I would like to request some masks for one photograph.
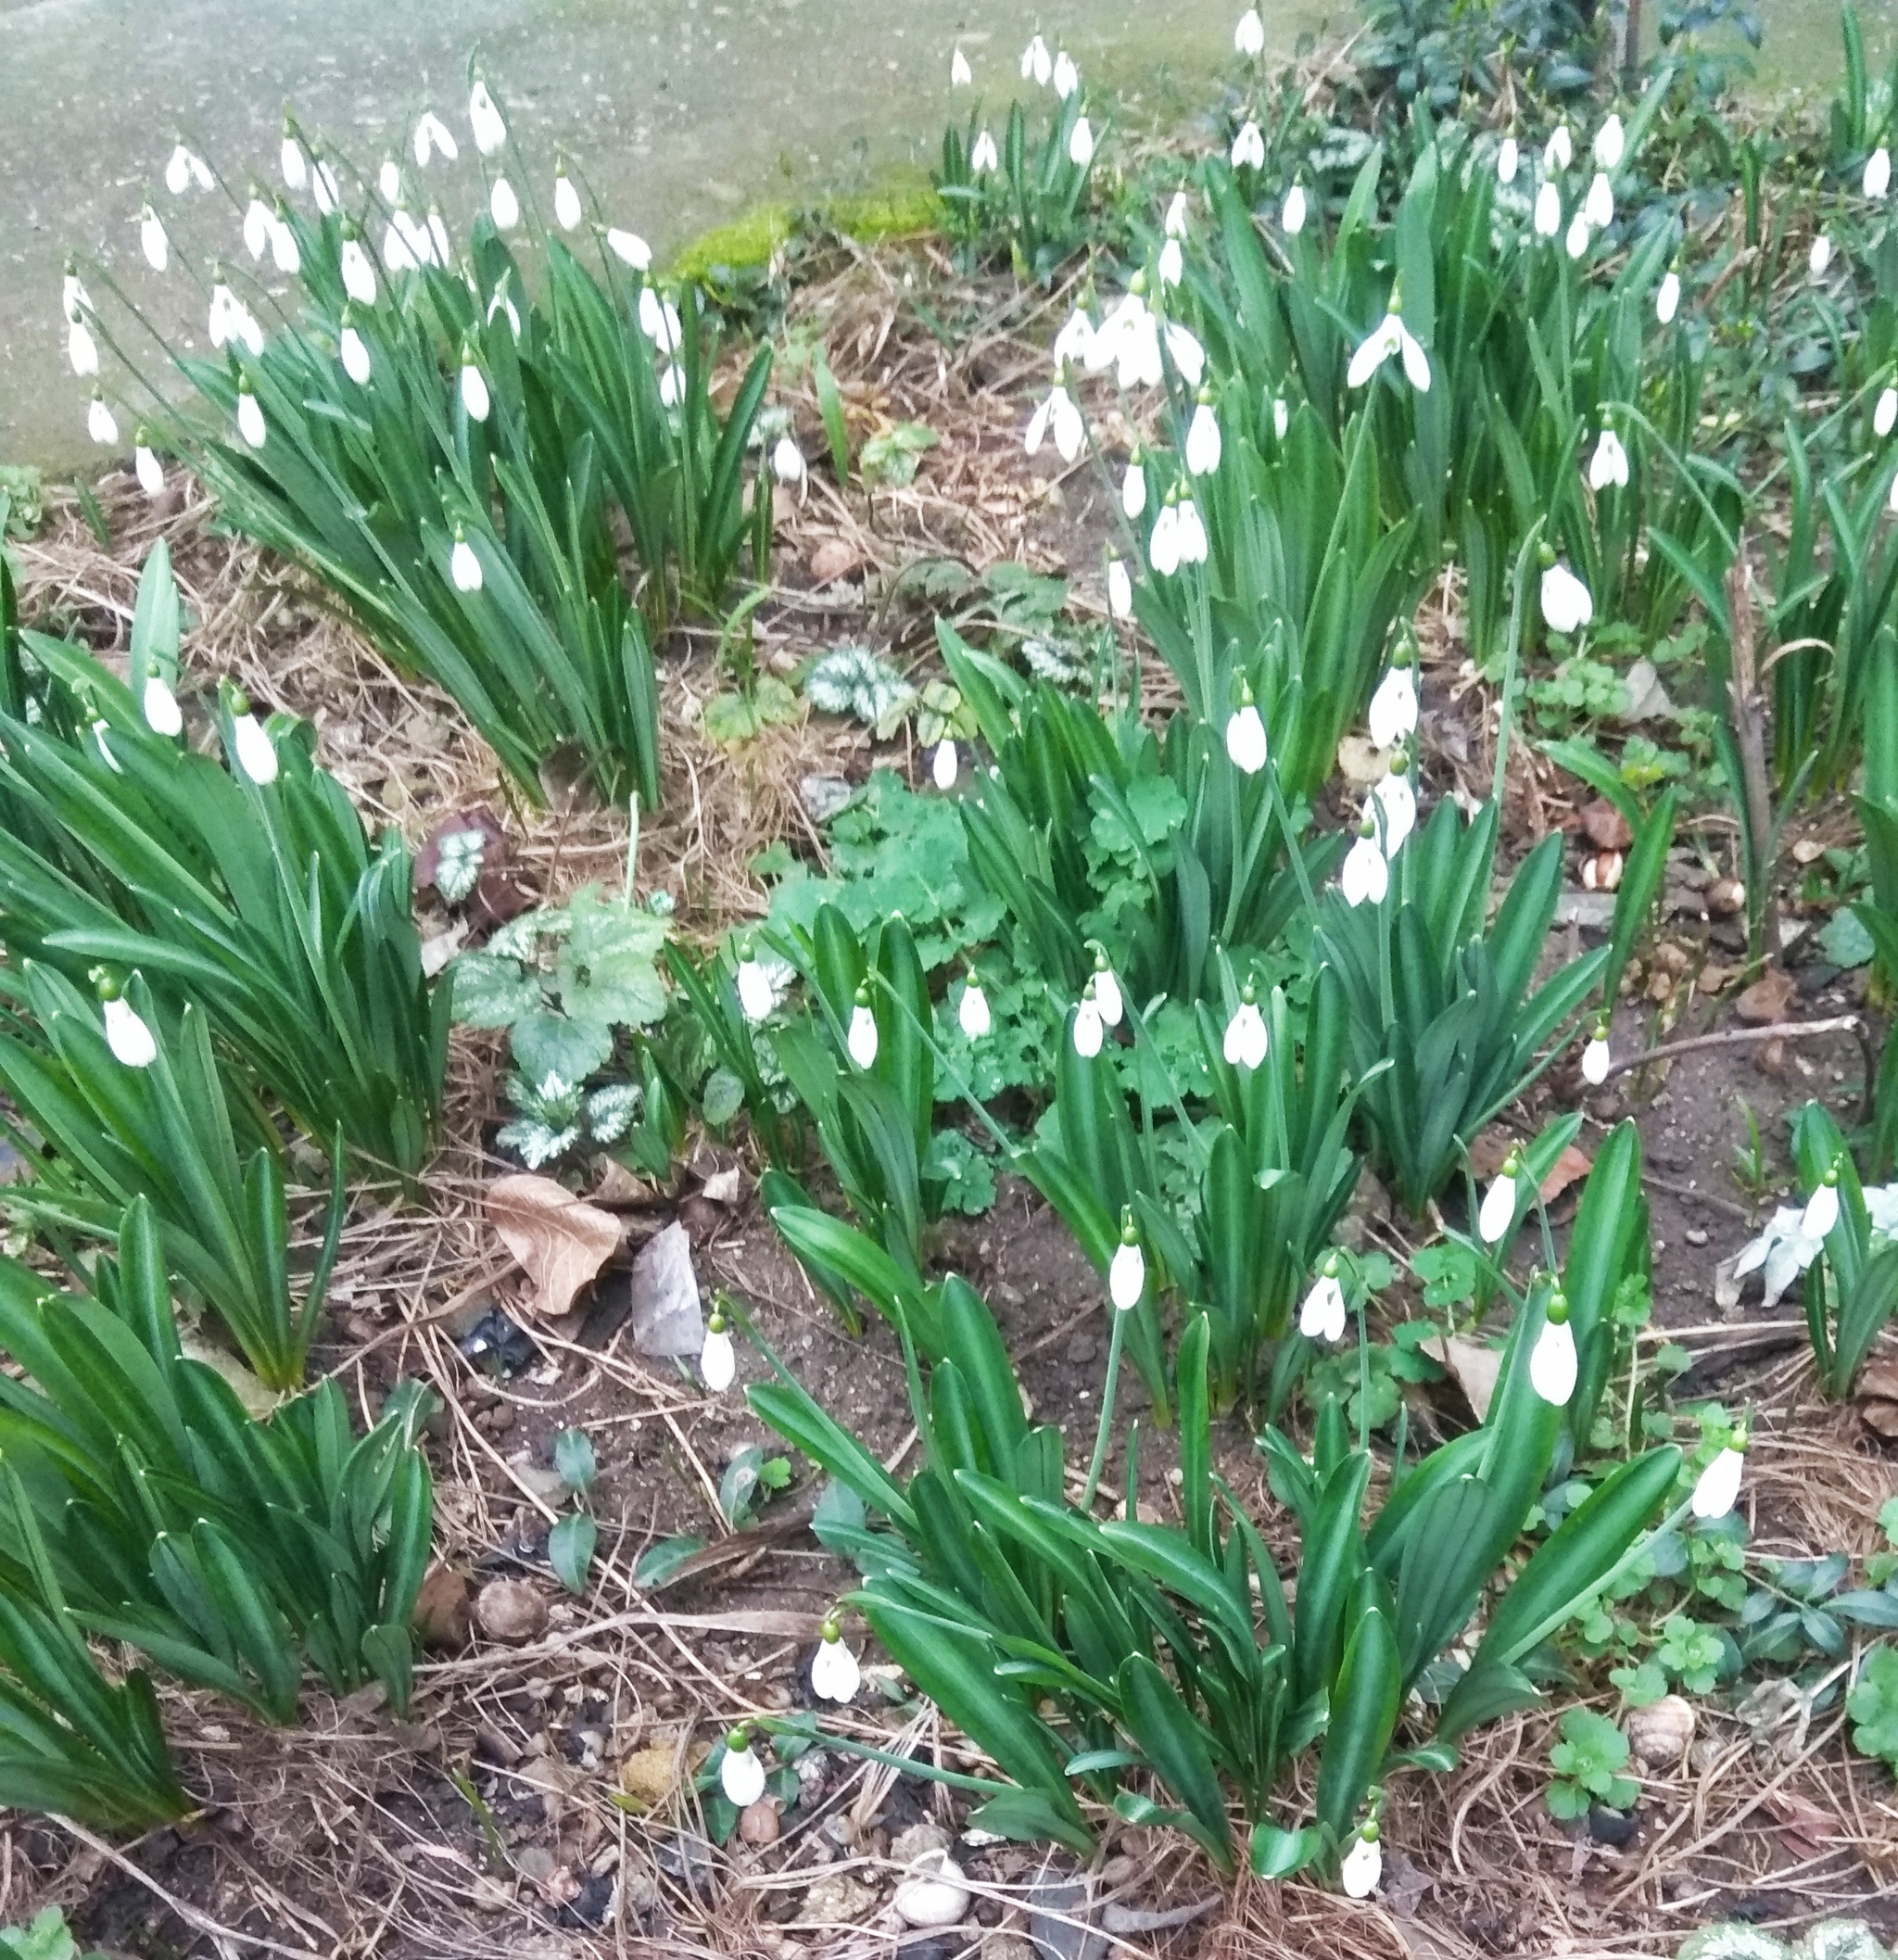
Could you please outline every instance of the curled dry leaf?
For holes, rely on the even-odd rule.
[[[1587,1153],[1574,1144],[1564,1148],[1541,1184],[1540,1196],[1544,1204],[1550,1204],[1564,1192],[1587,1175],[1591,1168],[1592,1160]]]
[[[591,1283],[619,1245],[622,1229],[619,1220],[582,1200],[551,1179],[523,1173],[500,1178],[488,1187],[487,1214],[498,1234],[526,1272],[535,1288],[531,1307],[542,1315],[560,1316],[571,1310],[577,1296]]]
[[[1445,1365],[1458,1385],[1478,1423],[1485,1421],[1500,1374],[1503,1350],[1461,1336],[1452,1335],[1424,1342],[1424,1351]]]
[[[1740,995],[1735,1008],[1740,1019],[1753,1025],[1766,1025],[1786,1019],[1787,1011],[1798,990],[1791,975],[1778,967],[1771,967]]]

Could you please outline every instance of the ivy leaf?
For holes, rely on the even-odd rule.
[[[538,978],[525,972],[519,961],[485,951],[464,954],[452,962],[454,1018],[466,1025],[485,1029],[506,1028],[542,1005],[542,988]]]
[[[586,1512],[575,1511],[563,1516],[553,1526],[547,1542],[547,1553],[551,1567],[568,1591],[580,1595],[585,1589],[598,1537],[598,1529],[595,1520]]]

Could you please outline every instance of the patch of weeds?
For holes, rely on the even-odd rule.
[[[941,436],[925,424],[900,422],[864,441],[857,460],[864,482],[870,487],[903,487],[915,480],[922,455],[940,444]]]
[[[1597,1804],[1621,1812],[1632,1807],[1639,1795],[1639,1784],[1624,1773],[1629,1760],[1629,1746],[1615,1723],[1589,1709],[1573,1708],[1565,1712],[1560,1721],[1560,1739],[1551,1746],[1549,1758],[1554,1774],[1545,1796],[1548,1808],[1559,1820],[1580,1818]]]

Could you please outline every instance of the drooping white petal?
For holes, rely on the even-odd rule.
[[[1259,1008],[1253,1001],[1242,1001],[1224,1031],[1223,1051],[1227,1065],[1255,1070],[1263,1065],[1269,1051],[1269,1033]]]
[[[1137,461],[1131,461],[1124,475],[1121,489],[1121,501],[1123,512],[1130,521],[1137,520],[1143,515],[1146,503],[1146,477],[1144,464]]]
[[[1301,234],[1308,217],[1308,203],[1307,195],[1301,183],[1295,183],[1287,193],[1282,209],[1281,218],[1282,227],[1287,235],[1295,236]]]
[[[1681,283],[1677,273],[1670,269],[1660,283],[1656,295],[1656,314],[1659,323],[1664,326],[1672,322],[1677,311],[1681,291]]]
[[[1094,1000],[1083,998],[1077,1009],[1072,1036],[1076,1053],[1084,1059],[1092,1059],[1099,1054],[1104,1039],[1104,1030],[1100,1010]]]
[[[1095,152],[1095,139],[1088,116],[1082,114],[1077,118],[1068,146],[1070,160],[1078,169],[1086,170],[1091,164]]]
[[[1180,239],[1170,237],[1165,240],[1158,259],[1158,273],[1162,287],[1177,287],[1182,282],[1183,275],[1183,251]]]
[[[254,394],[242,391],[237,398],[237,425],[244,441],[254,449],[264,448],[267,438],[267,430],[262,410]]]
[[[345,289],[351,300],[365,307],[374,305],[376,284],[373,265],[360,240],[352,237],[345,240],[340,251],[340,269]]]
[[[1541,1399],[1554,1408],[1566,1407],[1575,1390],[1579,1367],[1573,1333],[1567,1321],[1545,1321],[1530,1357],[1529,1372],[1531,1385]]]
[[[1495,1245],[1508,1233],[1514,1222],[1518,1194],[1518,1179],[1512,1175],[1498,1174],[1481,1202],[1478,1222],[1479,1234],[1485,1244]]]
[[[652,251],[646,241],[636,234],[619,228],[610,228],[606,234],[606,244],[615,256],[633,269],[643,272],[651,268]]]
[[[1258,6],[1251,6],[1241,16],[1234,32],[1234,46],[1237,53],[1247,58],[1256,58],[1262,54],[1265,44],[1265,28]]]
[[[300,272],[300,250],[290,224],[281,217],[275,217],[271,231],[272,263],[278,272],[287,276],[295,276]]]
[[[154,451],[147,446],[141,444],[136,448],[134,459],[134,471],[141,487],[149,498],[156,498],[163,492],[165,486],[163,467]]]
[[[1546,623],[1556,633],[1572,634],[1591,622],[1593,614],[1592,599],[1586,585],[1563,563],[1559,562],[1543,570],[1539,590],[1541,607]]]
[[[954,788],[958,776],[958,761],[955,744],[953,739],[944,738],[936,746],[933,755],[931,771],[934,783],[939,790],[945,792]]]
[[[359,386],[367,386],[372,371],[370,351],[354,325],[345,325],[339,334],[339,354],[342,364],[349,379]]]
[[[1418,703],[1413,667],[1408,664],[1388,667],[1371,701],[1367,716],[1372,741],[1378,749],[1387,749],[1409,737],[1417,726]]]
[[[1273,427],[1276,439],[1281,442],[1284,441],[1288,433],[1291,415],[1289,403],[1283,398],[1277,398],[1272,404]]]
[[[1095,331],[1091,318],[1083,306],[1076,306],[1056,336],[1051,351],[1057,377],[1062,366],[1071,363],[1085,364],[1092,350]]]
[[[1431,385],[1431,371],[1425,350],[1407,328],[1400,325],[1400,353],[1406,376],[1412,387],[1420,394],[1428,394]]]
[[[1382,904],[1388,891],[1388,866],[1386,859],[1374,836],[1360,835],[1348,853],[1340,871],[1340,889],[1348,903],[1354,907],[1365,902]]]
[[[147,675],[142,696],[142,711],[148,727],[156,733],[165,738],[174,738],[182,732],[183,723],[182,711],[171,689],[160,676]]]
[[[1093,977],[1096,1007],[1105,1028],[1118,1027],[1123,1018],[1124,1005],[1120,987],[1113,972],[1106,967],[1098,967]]]
[[[491,401],[487,384],[478,365],[471,360],[464,360],[460,368],[459,389],[461,401],[470,419],[477,423],[486,423],[490,412]]]
[[[1626,149],[1626,133],[1622,120],[1617,113],[1610,113],[1597,132],[1592,145],[1593,159],[1601,171],[1613,171],[1620,166]]]
[[[168,161],[164,174],[164,182],[169,192],[174,196],[182,196],[188,186],[190,180],[189,153],[181,142],[176,145]]]
[[[1348,1853],[1340,1866],[1340,1881],[1347,1895],[1353,1898],[1364,1898],[1376,1889],[1381,1878],[1381,1847],[1376,1840],[1360,1836]]]
[[[1585,1081],[1590,1086],[1600,1087],[1605,1081],[1611,1066],[1611,1052],[1608,1041],[1598,1033],[1585,1046],[1580,1065],[1580,1071]]]
[[[1107,588],[1110,612],[1113,618],[1123,621],[1132,616],[1133,600],[1131,579],[1124,561],[1117,556],[1109,560],[1107,570]]]
[[[1561,198],[1559,189],[1553,182],[1545,180],[1538,188],[1533,214],[1533,227],[1539,236],[1553,238],[1561,228]]]
[[[999,152],[992,133],[985,129],[981,132],[970,150],[969,162],[972,173],[979,176],[993,173],[999,168]]]
[[[1205,371],[1205,350],[1198,339],[1184,324],[1176,321],[1168,321],[1165,331],[1166,354],[1189,387],[1198,387]]]
[[[1613,188],[1608,174],[1604,171],[1596,172],[1591,181],[1584,203],[1584,212],[1590,225],[1597,230],[1604,230],[1613,221],[1614,205]]]
[[[583,207],[578,192],[573,181],[562,171],[556,174],[554,192],[554,209],[556,220],[563,229],[572,231],[579,227],[583,219]]]
[[[247,712],[234,718],[233,730],[237,761],[247,777],[258,786],[267,786],[275,780],[279,770],[279,761],[273,742],[254,714]]]
[[[95,443],[102,445],[115,445],[119,437],[119,430],[116,419],[101,395],[94,394],[89,407],[87,421],[88,435]]]
[[[775,991],[762,963],[753,957],[739,962],[735,975],[735,985],[741,1010],[748,1020],[757,1024],[768,1018],[776,1005]]]
[[[1727,1516],[1733,1509],[1738,1497],[1744,1466],[1744,1453],[1728,1446],[1722,1449],[1704,1469],[1697,1480],[1691,1501],[1691,1512],[1698,1519],[1711,1522]]]
[[[1052,70],[1052,86],[1058,99],[1065,102],[1079,88],[1080,80],[1078,69],[1072,57],[1063,49],[1057,55]]]
[[[867,1070],[875,1064],[879,1050],[879,1032],[874,1013],[868,1005],[860,1003],[854,1007],[847,1035],[847,1047],[852,1059],[859,1068]]]
[[[1880,393],[1874,411],[1873,422],[1874,433],[1880,439],[1888,437],[1898,424],[1898,387],[1888,386]]]
[[[294,134],[286,131],[280,145],[280,168],[286,186],[293,190],[302,190],[307,181],[307,164],[302,145]]]
[[[142,210],[140,221],[140,241],[142,253],[152,270],[162,272],[167,269],[169,255],[169,239],[161,220],[148,206]]]
[[[157,1045],[151,1029],[123,997],[105,1001],[102,1005],[106,1037],[111,1052],[117,1060],[125,1067],[141,1069],[150,1067],[157,1058]]]
[[[854,1699],[861,1683],[861,1671],[857,1659],[841,1638],[821,1638],[811,1664],[810,1674],[813,1691],[819,1699],[845,1705]]]
[[[807,474],[807,466],[802,450],[794,437],[788,433],[779,437],[772,450],[771,462],[772,473],[777,481],[788,487],[803,484]]]
[[[1386,361],[1402,348],[1403,329],[1398,314],[1387,313],[1380,323],[1366,336],[1354,352],[1348,370],[1348,386],[1354,388],[1364,386]]]
[[[958,46],[954,50],[951,67],[951,86],[957,87],[971,85],[973,81],[972,71],[969,63]]]
[[[472,90],[469,106],[470,122],[478,149],[483,156],[495,155],[504,146],[507,139],[506,124],[484,81],[476,80]]]
[[[497,175],[490,191],[490,217],[498,230],[506,231],[513,229],[519,223],[520,212],[518,198],[504,175]]]
[[[393,157],[386,157],[383,161],[378,170],[378,191],[385,202],[393,206],[401,196],[401,178],[400,166]]]
[[[1257,704],[1247,702],[1230,717],[1226,726],[1225,741],[1229,758],[1236,768],[1247,776],[1256,775],[1264,767],[1268,758],[1268,735]]]
[[[1565,123],[1559,124],[1549,139],[1543,153],[1544,171],[1552,175],[1567,170],[1573,162],[1573,140]]]
[[[1822,1180],[1814,1189],[1803,1211],[1799,1229],[1805,1238],[1822,1241],[1828,1237],[1837,1224],[1840,1214],[1840,1203],[1836,1182]]]
[[[1571,221],[1564,241],[1567,255],[1573,260],[1578,260],[1587,255],[1592,237],[1592,232],[1586,212],[1578,209]]]
[[[1810,248],[1808,258],[1809,271],[1814,278],[1822,278],[1828,270],[1832,259],[1833,248],[1828,235],[1822,232],[1816,236]]]
[[[1248,120],[1242,126],[1234,137],[1230,153],[1230,162],[1232,170],[1262,169],[1265,162],[1265,149],[1261,129],[1256,121]]]
[[[1321,1271],[1309,1290],[1301,1305],[1298,1329],[1307,1339],[1331,1341],[1341,1339],[1346,1324],[1346,1302],[1342,1285],[1335,1275]]]
[[[472,545],[462,537],[455,540],[450,556],[450,578],[456,588],[465,593],[480,591],[483,586],[483,573],[480,561]]]
[[[260,259],[268,246],[272,212],[259,198],[253,196],[247,207],[241,228],[245,247],[253,259]]]
[[[327,161],[318,158],[312,164],[311,186],[314,201],[320,214],[326,216],[335,212],[340,205],[340,188],[334,171]]]
[[[706,1332],[700,1359],[701,1377],[706,1388],[714,1394],[722,1394],[730,1385],[735,1375],[735,1347],[729,1332],[721,1330]]]
[[[69,322],[68,344],[69,361],[75,374],[81,376],[96,375],[99,370],[99,360],[96,346],[90,330],[82,320],[74,318]]]
[[[1126,1311],[1138,1304],[1145,1291],[1146,1275],[1143,1252],[1138,1243],[1129,1244],[1123,1241],[1117,1248],[1110,1262],[1108,1283],[1110,1299],[1117,1309]]]
[[[1178,540],[1179,559],[1182,563],[1205,563],[1208,554],[1208,540],[1196,502],[1188,497],[1178,505]]]
[[[733,1751],[728,1747],[720,1765],[721,1789],[727,1800],[740,1811],[746,1810],[763,1796],[766,1786],[766,1773],[762,1763],[749,1744],[740,1751]]]
[[[1163,505],[1155,521],[1148,541],[1148,559],[1154,572],[1162,576],[1170,576],[1177,572],[1180,562],[1179,510],[1176,504],[1170,502]]]
[[[1380,815],[1380,843],[1386,858],[1394,858],[1414,828],[1416,816],[1415,792],[1407,773],[1392,768],[1375,786],[1373,793]]]
[[[1499,148],[1497,170],[1499,182],[1505,186],[1512,184],[1520,166],[1519,145],[1513,137],[1506,137]]]
[[[1892,181],[1892,162],[1890,150],[1881,145],[1872,152],[1866,164],[1862,181],[1863,195],[1869,199],[1881,199],[1887,196]]]
[[[1187,471],[1196,475],[1207,475],[1218,470],[1221,460],[1221,441],[1220,424],[1211,405],[1202,401],[1196,407],[1187,432],[1184,450]]]
[[[992,1013],[983,990],[978,981],[971,980],[965,985],[958,1005],[958,1022],[967,1039],[977,1041],[986,1038],[992,1028]]]
[[[1175,192],[1169,203],[1163,221],[1163,230],[1168,238],[1182,239],[1186,235],[1188,225],[1188,196],[1184,188]]]
[[[1629,480],[1629,463],[1625,449],[1615,432],[1605,426],[1601,430],[1588,469],[1588,479],[1591,488],[1599,493],[1610,487],[1626,487]]]

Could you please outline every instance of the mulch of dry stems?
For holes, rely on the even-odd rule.
[[[785,1707],[821,1603],[681,1614],[642,1598],[630,1578],[639,1548],[624,1537],[600,1558],[587,1600],[556,1603],[545,1638],[423,1663],[410,1720],[311,1691],[297,1731],[264,1732],[208,1698],[166,1693],[184,1779],[212,1800],[208,1821],[119,1850],[38,1822],[0,1832],[0,1918],[48,1901],[109,1910],[126,1938],[144,1921],[183,1948],[318,1954],[594,1952],[862,1954],[891,1950],[890,1924],[786,1931],[782,1903],[821,1873],[887,1883],[889,1769],[838,1759],[817,1816],[849,1820],[841,1849],[800,1812],[773,1848],[695,1849],[608,1802],[615,1763],[643,1742],[703,1743],[735,1717]],[[1533,1712],[1475,1736],[1453,1775],[1393,1779],[1384,1897],[1358,1904],[1305,1885],[1221,1887],[1195,1853],[1154,1832],[1120,1830],[1088,1878],[1097,1899],[1120,1903],[1105,1950],[1253,1956],[1669,1952],[1690,1926],[1739,1905],[1770,1924],[1864,1906],[1867,1892],[1898,1881],[1898,1809],[1888,1776],[1851,1755],[1836,1704],[1775,1758],[1709,1706],[1687,1764],[1644,1783],[1642,1835],[1622,1852],[1561,1829],[1541,1806],[1551,1714]],[[1044,383],[1046,335],[1068,298],[983,294],[922,247],[850,260],[795,303],[821,324],[859,437],[897,420],[928,422],[943,437],[910,487],[844,495],[815,472],[803,502],[780,498],[781,592],[758,614],[760,656],[779,666],[841,638],[876,640],[919,663],[929,621],[879,602],[893,573],[923,557],[1066,569],[1059,540],[1103,527],[1101,491],[1078,469],[1037,477],[1020,453],[1021,398]],[[180,485],[154,508],[121,477],[100,487],[114,543],[104,550],[70,509],[19,553],[28,613],[122,650],[143,556],[165,536],[189,610],[188,664],[318,722],[323,760],[349,784],[366,816],[420,839],[455,811],[507,808],[513,873],[537,895],[623,875],[626,816],[578,801],[538,814],[519,804],[444,696],[399,678],[291,572],[211,530],[200,491]],[[424,1210],[361,1198],[337,1273],[338,1371],[363,1406],[395,1375],[422,1373],[440,1387],[448,1416],[436,1455],[439,1556],[461,1570],[492,1565],[495,1547],[555,1512],[467,1409],[471,1373],[452,1329],[477,1298],[512,1300],[510,1263],[482,1221],[483,1183],[505,1168],[481,1142],[495,1107],[495,1043],[457,1034],[444,1146]],[[798,784],[819,768],[861,778],[872,759],[867,734],[809,721],[770,730],[735,757],[701,738],[698,709],[718,687],[715,635],[686,630],[664,657],[664,809],[642,826],[639,882],[676,894],[682,929],[703,940],[765,904],[748,860],[775,837],[819,849]],[[1803,1360],[1718,1385],[1761,1409],[1748,1494],[1764,1552],[1869,1551],[1872,1518],[1894,1480],[1842,1418],[1818,1407]],[[691,1384],[541,1324],[533,1331],[550,1364],[506,1391],[525,1408],[605,1401],[621,1422],[665,1431],[680,1479],[716,1488],[689,1434],[702,1401]],[[487,1836],[519,1809],[481,1820],[449,1781],[477,1760],[514,1796],[538,1797],[540,1857],[521,1872]],[[1044,1854],[1001,1846],[970,1860],[980,1916],[1015,1924]],[[894,1739],[861,1709],[839,1719],[898,1750],[969,1765],[978,1759],[925,1711]],[[923,331],[905,302],[905,272],[981,322],[952,351]],[[549,1737],[557,1716],[599,1730],[601,1764],[576,1764]],[[1457,656],[1448,588],[1429,606],[1425,649],[1448,667]],[[577,1924],[571,1902],[589,1878],[614,1887],[603,1924]],[[821,591],[809,587],[811,555],[827,543],[852,569]],[[909,1948],[948,1956],[981,1936],[974,1927]],[[819,448],[814,402],[794,402],[809,451]],[[1173,1928],[1153,1922],[1185,1903],[1207,1910]],[[1082,549],[1080,604],[1099,604],[1086,562]],[[1249,1480],[1262,1517],[1274,1512],[1255,1463]],[[1487,757],[1467,757],[1475,793],[1487,787]],[[1535,808],[1539,786],[1525,773],[1513,802]]]

